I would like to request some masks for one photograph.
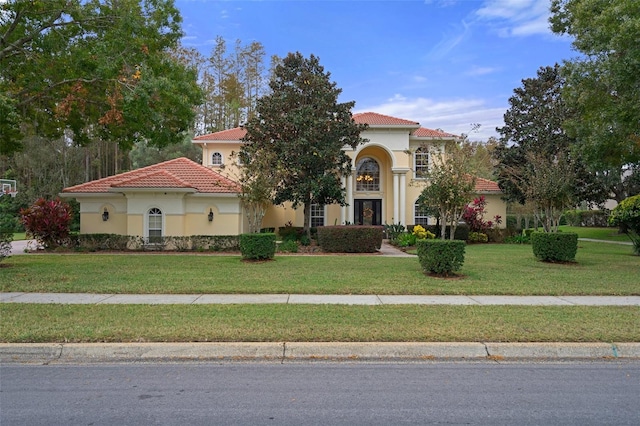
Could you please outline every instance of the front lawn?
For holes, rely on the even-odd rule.
[[[640,309],[636,307],[599,307],[565,306],[560,307],[508,306],[347,306],[325,305],[109,305],[46,305],[0,304],[0,314],[3,325],[0,329],[0,342],[203,342],[207,341],[236,342],[288,342],[297,341],[320,342],[620,342],[637,342],[640,335]]]
[[[238,256],[149,254],[58,254],[17,255],[5,260],[0,266],[1,292],[62,292],[167,294],[238,293],[359,294],[407,294],[426,295],[437,294],[494,295],[640,295],[638,276],[640,257],[632,255],[632,247],[605,243],[580,242],[575,264],[548,264],[535,260],[530,245],[512,245],[484,244],[467,246],[462,278],[448,280],[424,276],[416,258],[396,258],[373,255],[317,256],[277,256],[274,261],[258,263],[243,263]]]
[[[631,239],[625,234],[620,234],[617,227],[608,227],[604,228],[600,227],[583,227],[561,226],[558,229],[563,232],[570,232],[577,233],[579,238],[586,238],[590,239],[623,242],[631,243]]]

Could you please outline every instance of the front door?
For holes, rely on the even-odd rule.
[[[359,225],[381,225],[382,217],[381,213],[382,209],[382,199],[354,199],[354,224]]]

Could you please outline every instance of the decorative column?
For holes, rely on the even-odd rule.
[[[400,214],[399,207],[399,202],[400,186],[399,181],[400,183],[398,172],[397,174],[394,170],[393,175],[393,214],[392,223],[397,223]]]
[[[406,226],[406,172],[400,175],[400,213],[398,221]]]
[[[347,184],[346,186],[347,190],[347,204],[348,202],[347,211],[347,216],[345,220],[354,223],[354,201],[353,182],[354,178],[353,177],[357,171],[354,169],[352,169],[352,174],[346,178]]]
[[[400,223],[406,226],[406,174],[411,169],[405,168],[392,168],[394,181],[393,184],[393,198],[394,212],[393,223]]]
[[[349,196],[349,191],[347,187],[347,185],[349,178],[342,176],[341,179],[341,184],[344,189],[345,187],[345,201],[347,201]],[[347,214],[347,206],[345,205],[346,206],[341,206],[340,213],[340,224],[344,224],[346,222]]]

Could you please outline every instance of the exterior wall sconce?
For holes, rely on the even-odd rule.
[[[211,208],[210,210],[207,217],[208,217],[208,221],[211,222],[212,222],[214,217],[214,214]]]
[[[105,208],[103,213],[102,214],[102,220],[104,221],[108,221],[109,217],[109,213],[107,209]]]

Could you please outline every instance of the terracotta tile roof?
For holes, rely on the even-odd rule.
[[[236,128],[224,130],[217,132],[204,135],[198,136],[193,139],[195,141],[218,141],[222,140],[227,141],[234,141],[242,139],[246,134],[246,130],[241,127],[236,127]]]
[[[419,123],[399,118],[389,116],[372,112],[366,112],[362,113],[354,114],[353,117],[354,121],[359,124],[379,125],[400,126],[407,126],[412,127],[419,126]]]
[[[112,184],[111,187],[124,188],[193,188],[193,186],[163,169],[158,171],[154,171],[143,175],[136,175],[130,179],[126,179],[120,182]]]
[[[235,182],[210,169],[183,157],[146,167],[63,189],[63,193],[105,193],[112,192],[110,188],[169,188],[180,189],[193,188],[196,192],[205,193],[239,193],[239,185]]]
[[[412,135],[416,137],[429,137],[433,138],[444,137],[457,137],[457,135],[452,134],[439,130],[435,130],[422,127],[414,131]]]
[[[497,183],[484,178],[476,177],[475,190],[477,192],[501,192],[501,190]]]

